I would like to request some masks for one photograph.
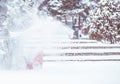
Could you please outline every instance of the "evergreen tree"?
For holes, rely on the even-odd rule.
[[[57,15],[61,15],[62,14],[61,10],[62,2],[61,0],[50,0],[48,3],[48,11],[52,14],[50,15],[56,16]]]
[[[118,37],[119,34],[120,36],[120,1],[118,0],[101,0],[98,7],[93,11],[92,12],[91,16],[89,17],[91,17],[90,32],[90,39],[96,39],[96,40],[108,42],[112,44],[116,42],[118,40],[117,36]]]
[[[45,10],[45,11],[50,13],[50,14],[54,16],[59,15],[64,15],[70,12],[72,10],[77,9],[75,8],[79,8],[79,2],[81,1],[77,0],[45,0],[42,2],[43,3],[39,5],[39,10]],[[69,11],[69,12],[68,12],[68,11]]]

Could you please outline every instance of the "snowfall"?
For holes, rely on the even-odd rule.
[[[16,62],[18,61],[18,59],[22,59],[24,57],[15,57],[12,68],[14,69],[8,70],[1,69],[0,74],[0,83],[3,84],[120,84],[120,61],[68,61],[44,62],[43,60],[43,63],[39,69],[30,69],[32,70],[26,69],[24,67],[24,61],[19,61],[20,63]],[[61,40],[65,40],[68,39],[73,32],[72,31],[68,29],[67,31],[69,31],[66,35],[66,33],[63,26],[61,26],[61,24],[59,24],[53,21],[51,22],[50,23],[51,19],[52,18],[47,19],[49,25],[46,24],[44,28],[49,30],[49,35],[46,34],[45,30],[41,31],[45,33],[42,33],[48,35],[44,38],[47,38],[47,40],[43,38],[45,35],[42,38],[37,32],[39,31],[38,27],[42,26],[37,24],[36,26],[36,22],[32,27],[21,33],[21,32],[19,33],[11,32],[11,38],[15,38],[13,39],[19,41],[19,45],[21,45],[24,47],[20,47],[14,48],[18,50],[25,48],[25,45],[32,45],[32,47],[36,47],[34,49],[33,48],[31,53],[31,49],[27,48],[27,51],[24,52],[23,51],[21,56],[23,55],[26,56],[30,55],[31,56],[38,52],[38,50],[42,50],[43,47],[47,49],[46,46],[50,48],[50,44],[47,42],[55,41],[59,41],[58,38],[59,37]],[[15,56],[18,56],[18,54],[16,54],[22,51],[17,51],[16,50]],[[41,44],[37,43],[42,40],[42,42],[46,45]],[[62,32],[62,38],[60,38],[59,33],[61,34]],[[92,44],[88,44],[90,46],[95,45],[91,43]],[[58,28],[61,33],[56,30]],[[54,35],[59,35],[58,36],[58,37],[55,36],[54,38]],[[41,46],[42,45],[42,48],[38,48]],[[35,28],[33,30],[33,27],[37,27]],[[96,52],[96,50],[92,50],[95,52]],[[83,44],[84,47],[86,44]],[[53,26],[49,26],[52,24]],[[63,30],[61,29],[62,27],[63,27]],[[29,37],[34,36],[31,38]],[[35,44],[37,44],[38,45],[33,45]],[[83,45],[81,44],[80,44],[81,46]],[[118,48],[117,50],[119,51]],[[50,52],[53,50],[49,51]],[[53,29],[51,28],[53,27]],[[38,40],[39,38],[40,40]],[[75,44],[74,46],[76,46]],[[119,46],[118,44],[117,46]],[[102,51],[101,49],[100,51]],[[48,29],[49,28],[51,29]],[[105,47],[105,44],[104,45]],[[18,48],[20,49],[17,49]],[[74,50],[73,51],[74,53]],[[119,59],[119,56],[118,57]],[[48,58],[49,60],[49,57]],[[15,64],[16,63],[16,66]],[[20,65],[21,64],[23,65]]]
[[[73,44],[69,43],[71,40],[69,40],[72,36],[73,32],[72,30],[61,23],[55,20],[51,17],[41,17],[39,20],[38,17],[33,16],[34,19],[32,19],[32,25],[28,25],[31,26],[23,31],[20,31],[10,32],[10,36],[9,38],[11,41],[10,45],[13,52],[12,53],[12,62],[10,59],[7,63],[7,61],[2,59],[2,57],[5,52],[1,51],[0,56],[1,54],[0,63],[0,83],[3,84],[120,84],[120,61],[44,61],[45,59],[48,60],[53,60],[51,59],[58,60],[64,60],[68,59],[69,60],[73,59],[77,60],[76,56],[65,58],[61,56],[62,57],[57,57],[57,55],[52,57],[43,56],[43,52],[45,54],[47,53],[53,55],[55,53],[72,52],[76,52],[77,53],[78,51],[82,52],[86,52],[85,49],[81,50],[74,50],[69,49],[65,51],[63,50],[57,50],[53,48],[59,46],[59,47],[78,46],[119,46],[119,44],[113,45],[103,44],[99,43],[93,44],[95,43],[83,44]],[[119,55],[115,56],[101,56],[103,57],[97,56],[86,56],[88,57],[81,56],[81,59],[85,60],[89,58],[90,59],[96,58],[97,59],[102,59],[100,58],[109,59],[120,59]],[[43,62],[41,58],[42,63],[36,62],[35,65],[33,60],[35,56],[39,54],[40,52],[43,59]],[[110,49],[97,49],[99,50],[91,49],[86,51],[89,52],[101,52],[105,51],[108,52],[113,51]],[[32,62],[33,64],[33,68],[26,68],[26,62]],[[112,52],[119,52],[119,48],[114,48],[116,49]],[[65,42],[59,45],[60,40]],[[7,38],[2,38],[3,41]],[[80,40],[86,42],[86,40]],[[63,44],[67,42],[69,44]],[[20,25],[22,24],[18,24],[18,26]],[[1,37],[0,40],[1,42]],[[56,43],[57,43],[59,44],[55,44]]]

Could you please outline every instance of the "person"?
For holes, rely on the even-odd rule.
[[[77,19],[75,19],[72,26],[73,30],[75,30],[75,26],[77,21]]]
[[[78,39],[79,37],[79,29],[77,28],[75,28],[73,35],[73,39]]]
[[[79,29],[77,25],[76,27],[77,19],[75,19],[73,24],[73,28],[74,32],[73,35],[73,39],[79,39],[80,36],[81,38],[81,34]]]

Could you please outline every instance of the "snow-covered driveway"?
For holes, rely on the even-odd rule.
[[[120,84],[120,79],[119,81],[120,76],[120,72],[119,74],[120,68],[120,62],[55,62],[45,62],[43,68],[41,70],[23,71],[1,71],[0,74],[0,83],[3,84]]]

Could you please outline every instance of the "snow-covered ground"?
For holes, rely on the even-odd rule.
[[[30,71],[0,71],[0,83],[3,84],[120,84],[120,72],[119,74],[120,69],[119,64],[120,66],[120,62],[45,62],[42,69],[37,71],[34,70]]]
[[[120,69],[119,64],[120,66],[120,61],[55,61],[51,62],[43,61],[43,64],[41,69],[23,70],[6,70],[0,71],[0,83],[5,84],[119,84],[120,82],[119,77],[120,79],[120,72],[119,74]],[[119,44],[113,45],[96,43],[96,41],[86,40],[65,40],[61,40],[53,39],[55,40],[50,40],[49,46],[48,47],[44,47],[46,48],[45,51],[51,54],[52,53],[54,54],[58,52],[59,50],[59,53],[70,52],[76,53],[79,52],[91,52],[95,53],[110,52],[119,52]],[[67,57],[69,56],[62,56],[64,57],[57,55],[59,56],[46,56],[42,58],[45,60],[66,60],[66,59],[68,60],[73,59],[71,60],[77,59],[75,60],[81,59],[85,60],[86,59],[118,59],[120,58],[119,55],[117,55],[113,56],[113,55],[108,56],[102,55],[104,56],[90,56],[92,55],[86,56],[73,56]],[[32,43],[35,43],[35,45],[30,45],[32,46],[34,47],[41,46],[41,44],[39,44],[40,40],[34,39],[34,42],[33,39],[29,41],[27,40],[29,44],[26,45],[29,45]],[[72,49],[71,48],[71,47],[75,47]],[[78,47],[76,50],[75,46],[76,47]],[[44,45],[46,44],[44,41]],[[30,48],[30,46],[27,47]]]
[[[48,59],[49,60],[70,60],[70,59],[74,60],[83,59],[83,60],[88,59],[118,59],[120,58],[119,55],[112,56],[114,55],[106,56],[107,55],[99,56],[91,56],[93,55],[85,56],[73,56],[67,57],[69,56],[62,56],[64,57],[57,55],[59,56],[47,56],[43,57],[43,63],[42,68],[29,70],[1,70],[0,73],[0,83],[3,84],[120,84],[120,79],[119,81],[120,76],[120,72],[119,74],[120,68],[120,61],[56,61],[50,62],[44,61]],[[25,40],[22,36],[20,37],[24,39],[20,41],[26,42],[28,42],[24,45],[28,47],[25,49],[30,49],[31,46],[36,48],[42,46],[44,47],[44,53],[52,53],[54,54],[58,52],[61,53],[67,52],[68,53],[72,52],[73,53],[82,53],[82,52],[86,53],[91,52],[95,53],[114,52],[119,52],[119,44],[113,45],[97,43],[96,41],[92,40],[87,40],[83,39],[79,40],[72,40],[64,39],[59,40],[55,39],[49,40],[47,39],[49,42],[44,41],[43,44],[40,44],[41,40],[39,36],[37,35],[35,35],[34,39],[31,39],[26,37],[27,40]],[[17,58],[16,61],[24,57],[15,57]],[[24,64],[24,61],[21,61],[21,63],[18,63],[18,67],[19,65],[20,64]],[[35,53],[33,52],[29,52],[28,54]],[[16,66],[13,66],[13,68],[16,68]],[[74,47],[73,49],[70,47]],[[75,48],[76,46],[77,48],[77,49]],[[46,45],[48,46],[43,46]]]
[[[49,62],[45,61],[46,59],[51,60],[51,59],[58,60],[63,60],[68,59],[66,60],[77,59],[75,60],[81,59],[85,60],[86,59],[112,59],[120,59],[119,54],[114,56],[110,55],[110,56],[103,55],[102,57],[100,56],[76,56],[68,57],[53,56],[53,58],[48,56],[43,57],[43,63],[42,68],[29,70],[19,70],[25,68],[25,61],[24,56],[27,57],[29,62],[29,57],[32,57],[29,55],[35,55],[36,53],[36,49],[38,53],[38,51],[43,49],[44,50],[44,54],[49,53],[49,54],[64,53],[83,53],[81,52],[87,53],[91,52],[95,53],[114,52],[119,52],[119,44],[113,45],[97,43],[96,41],[86,40],[80,39],[82,40],[72,40],[68,39],[69,35],[69,33],[65,34],[63,33],[67,30],[60,30],[61,32],[56,33],[58,28],[56,26],[58,25],[54,25],[53,23],[53,27],[55,26],[55,28],[53,28],[46,25],[45,29],[50,28],[51,28],[49,34],[52,36],[47,35],[46,29],[42,35],[38,32],[39,28],[39,26],[33,27],[27,30],[21,34],[16,37],[20,36],[19,37],[19,38],[14,37],[16,41],[20,42],[20,45],[13,50],[18,50],[19,54],[18,53],[14,51],[15,52],[14,63],[16,66],[12,65],[13,69],[16,69],[16,67],[23,66],[24,68],[21,68],[17,70],[7,70],[0,71],[0,83],[3,84],[120,84],[120,72],[119,74],[120,68],[120,61],[59,61]],[[25,49],[24,53],[20,53],[18,49]],[[53,35],[58,35],[58,37],[57,38]],[[31,49],[34,48],[35,52]],[[19,43],[15,43],[16,46]],[[46,39],[42,37],[44,37],[45,35]],[[74,47],[74,49],[70,48]],[[76,50],[75,48],[76,46],[77,48]],[[92,47],[94,48],[89,48]],[[20,57],[17,56],[19,55]],[[20,60],[23,59],[24,59],[24,60]]]

